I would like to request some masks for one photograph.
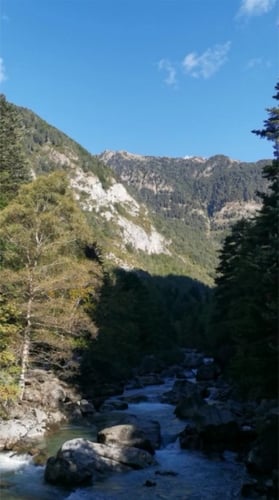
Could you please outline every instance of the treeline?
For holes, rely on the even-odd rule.
[[[38,367],[62,371],[71,360],[75,349],[82,343],[85,336],[97,334],[94,325],[86,310],[86,302],[96,300],[101,286],[103,273],[99,260],[86,257],[86,249],[94,246],[94,236],[70,189],[65,173],[57,172],[31,180],[31,172],[22,142],[22,124],[21,117],[14,106],[7,102],[3,95],[0,102],[1,128],[0,144],[1,178],[0,244],[1,257],[0,266],[0,399],[7,401],[11,398],[23,398],[26,372],[29,367]]]
[[[155,356],[160,366],[180,361],[181,347],[197,347],[215,355],[245,395],[250,394],[257,397],[276,397],[278,365],[278,122],[279,108],[271,108],[264,129],[255,133],[275,142],[275,160],[262,170],[270,189],[262,194],[262,208],[254,219],[240,221],[234,225],[223,246],[212,301],[212,290],[198,281],[169,273],[162,276],[149,274],[139,270],[127,271],[109,268],[98,241],[98,233],[82,211],[70,188],[66,173],[61,170],[32,179],[28,155],[22,143],[22,115],[1,95],[0,159],[1,163],[0,232],[0,400],[4,402],[24,396],[25,375],[29,368],[37,367],[54,371],[66,380],[79,382],[85,391],[95,384],[129,377],[145,356]]]
[[[135,197],[145,204],[153,215],[154,224],[167,239],[172,242],[170,247],[173,254],[188,258],[197,266],[203,270],[202,280],[213,283],[217,261],[217,250],[227,233],[230,224],[229,211],[224,213],[224,218],[217,216],[221,209],[229,204],[234,204],[236,213],[244,202],[252,202],[261,203],[257,191],[266,192],[267,181],[262,175],[262,168],[265,162],[247,163],[234,161],[223,155],[218,155],[199,161],[189,158],[143,157],[139,159],[134,156],[119,152],[111,156],[107,162],[129,188]],[[231,217],[236,217],[232,205]]]
[[[225,240],[220,256],[220,262],[217,271],[216,286],[214,294],[213,309],[209,333],[214,344],[215,352],[226,365],[229,373],[238,382],[243,394],[258,397],[278,397],[278,295],[279,285],[278,262],[279,195],[279,107],[273,107],[268,110],[268,116],[263,130],[252,131],[261,137],[274,142],[274,160],[263,168],[263,177],[268,181],[269,191],[259,194],[262,199],[262,208],[252,220],[241,220],[232,227],[231,233]],[[279,98],[279,84],[277,84],[274,98],[277,102]]]
[[[61,169],[32,179],[29,158],[25,153],[22,115],[1,95],[1,153],[0,270],[0,400],[4,401],[24,397],[25,376],[28,369],[35,367],[55,371],[60,377],[86,385],[102,380],[128,377],[144,355],[155,354],[161,363],[169,363],[178,359],[178,345],[183,336],[180,326],[185,313],[185,297],[197,305],[199,299],[197,290],[206,288],[187,279],[179,280],[173,277],[155,279],[147,273],[112,269],[107,266],[92,226],[76,201],[65,172]],[[44,134],[43,128],[38,134]]]
[[[90,344],[89,348],[84,353],[81,374],[81,380],[88,389],[93,382],[111,382],[117,379],[127,379],[133,375],[134,369],[138,367],[146,356],[155,356],[156,360],[153,366],[158,369],[181,361],[181,347],[186,347],[190,344],[201,345],[205,330],[205,322],[201,312],[201,304],[206,304],[210,295],[209,289],[201,283],[186,277],[170,275],[165,277],[153,276],[140,270],[128,271],[121,269],[113,269],[105,278],[98,302],[91,313],[98,328],[98,336]],[[196,341],[190,340],[196,337]]]

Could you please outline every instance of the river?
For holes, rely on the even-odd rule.
[[[91,486],[68,491],[44,483],[44,467],[34,465],[29,455],[15,455],[11,452],[0,452],[0,500],[129,500],[162,499],[175,500],[228,500],[241,498],[240,493],[241,485],[247,476],[243,464],[237,462],[235,453],[225,452],[222,457],[209,458],[201,452],[181,450],[176,436],[185,426],[185,421],[178,420],[174,415],[174,406],[166,404],[159,403],[159,395],[172,388],[173,380],[167,379],[163,385],[150,386],[140,389],[127,389],[122,396],[141,395],[146,397],[147,401],[130,404],[125,413],[136,415],[159,421],[161,426],[162,442],[161,448],[155,452],[157,464],[147,469],[123,473],[115,473],[105,480],[97,482]],[[54,455],[62,442],[75,437],[84,437],[96,441],[96,428],[69,426],[63,428],[57,433],[48,438],[45,443],[49,453]]]

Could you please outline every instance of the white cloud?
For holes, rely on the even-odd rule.
[[[158,66],[159,70],[163,70],[167,72],[167,75],[165,79],[164,80],[165,83],[170,86],[176,86],[177,81],[176,76],[176,70],[173,64],[167,59],[161,59],[158,64]]]
[[[0,83],[4,82],[6,79],[6,74],[3,58],[0,57]]]
[[[276,0],[242,0],[240,8],[238,14],[241,15],[245,15],[249,16],[265,14],[269,11],[275,6]]]
[[[231,43],[229,41],[224,44],[216,45],[212,48],[208,48],[205,52],[198,56],[194,51],[186,55],[182,62],[182,65],[184,72],[195,78],[200,78],[200,77],[205,79],[210,78],[213,74],[217,72],[222,65],[228,60],[227,55],[230,49]]]
[[[256,57],[249,60],[246,67],[248,70],[253,69],[257,67],[261,67],[270,68],[271,66],[271,62],[268,60],[266,60],[261,57]]]

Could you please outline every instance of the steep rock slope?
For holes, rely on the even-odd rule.
[[[112,264],[127,268],[140,268],[155,274],[168,274],[185,275],[212,284],[220,242],[231,223],[243,216],[251,216],[259,207],[261,202],[256,192],[267,189],[261,175],[261,170],[266,161],[255,163],[241,163],[220,155],[207,159],[198,157],[186,158],[147,157],[124,152],[107,151],[100,155],[92,155],[74,141],[29,110],[17,107],[21,117],[25,150],[33,177],[59,169],[66,171],[78,199],[95,231],[96,240],[101,246],[106,259]]]
[[[105,151],[99,157],[105,164],[113,169],[120,177],[122,181],[135,188],[143,200],[158,213],[163,214],[165,218],[170,219],[178,218],[190,222],[192,218],[204,219],[204,226],[211,230],[222,229],[234,219],[254,213],[260,206],[260,200],[256,191],[263,191],[267,188],[261,174],[262,168],[269,160],[264,160],[254,163],[247,163],[234,160],[222,155],[217,155],[207,159],[198,157],[172,158],[134,155],[130,153]]]
[[[58,130],[48,124],[30,110],[23,108],[18,108],[23,126],[24,144],[31,171],[33,177],[61,169],[67,172],[71,185],[75,192],[76,196],[96,230],[96,237],[103,247],[107,258],[113,263],[128,268],[137,263],[136,255],[139,250],[149,255],[162,253],[169,254],[168,243],[164,237],[158,232],[151,222],[148,211],[142,202],[138,201],[131,196],[122,182],[117,180],[114,172],[95,156],[90,154],[74,141]]]
[[[118,152],[106,151],[98,157],[108,166],[111,167],[124,183],[129,186],[141,201],[145,203],[154,216],[164,235],[173,242],[172,251],[181,254],[187,254],[192,260],[206,269],[210,273],[217,263],[216,256],[220,243],[232,223],[243,217],[252,217],[261,206],[261,201],[257,191],[266,191],[266,183],[262,176],[262,167],[270,160],[264,160],[254,163],[247,163],[234,160],[222,155],[217,155],[210,158],[194,157],[176,158],[145,156],[136,155],[123,151]]]

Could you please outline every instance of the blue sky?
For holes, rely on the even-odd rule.
[[[60,129],[94,154],[107,150],[124,150],[138,154],[166,156],[211,156],[215,154],[224,154],[238,160],[249,161],[272,157],[272,145],[251,133],[252,128],[261,128],[267,116],[266,108],[275,104],[272,98],[278,77],[278,45],[279,11],[277,0],[0,0],[1,12],[0,71],[1,90],[11,102],[31,109],[48,122]]]

